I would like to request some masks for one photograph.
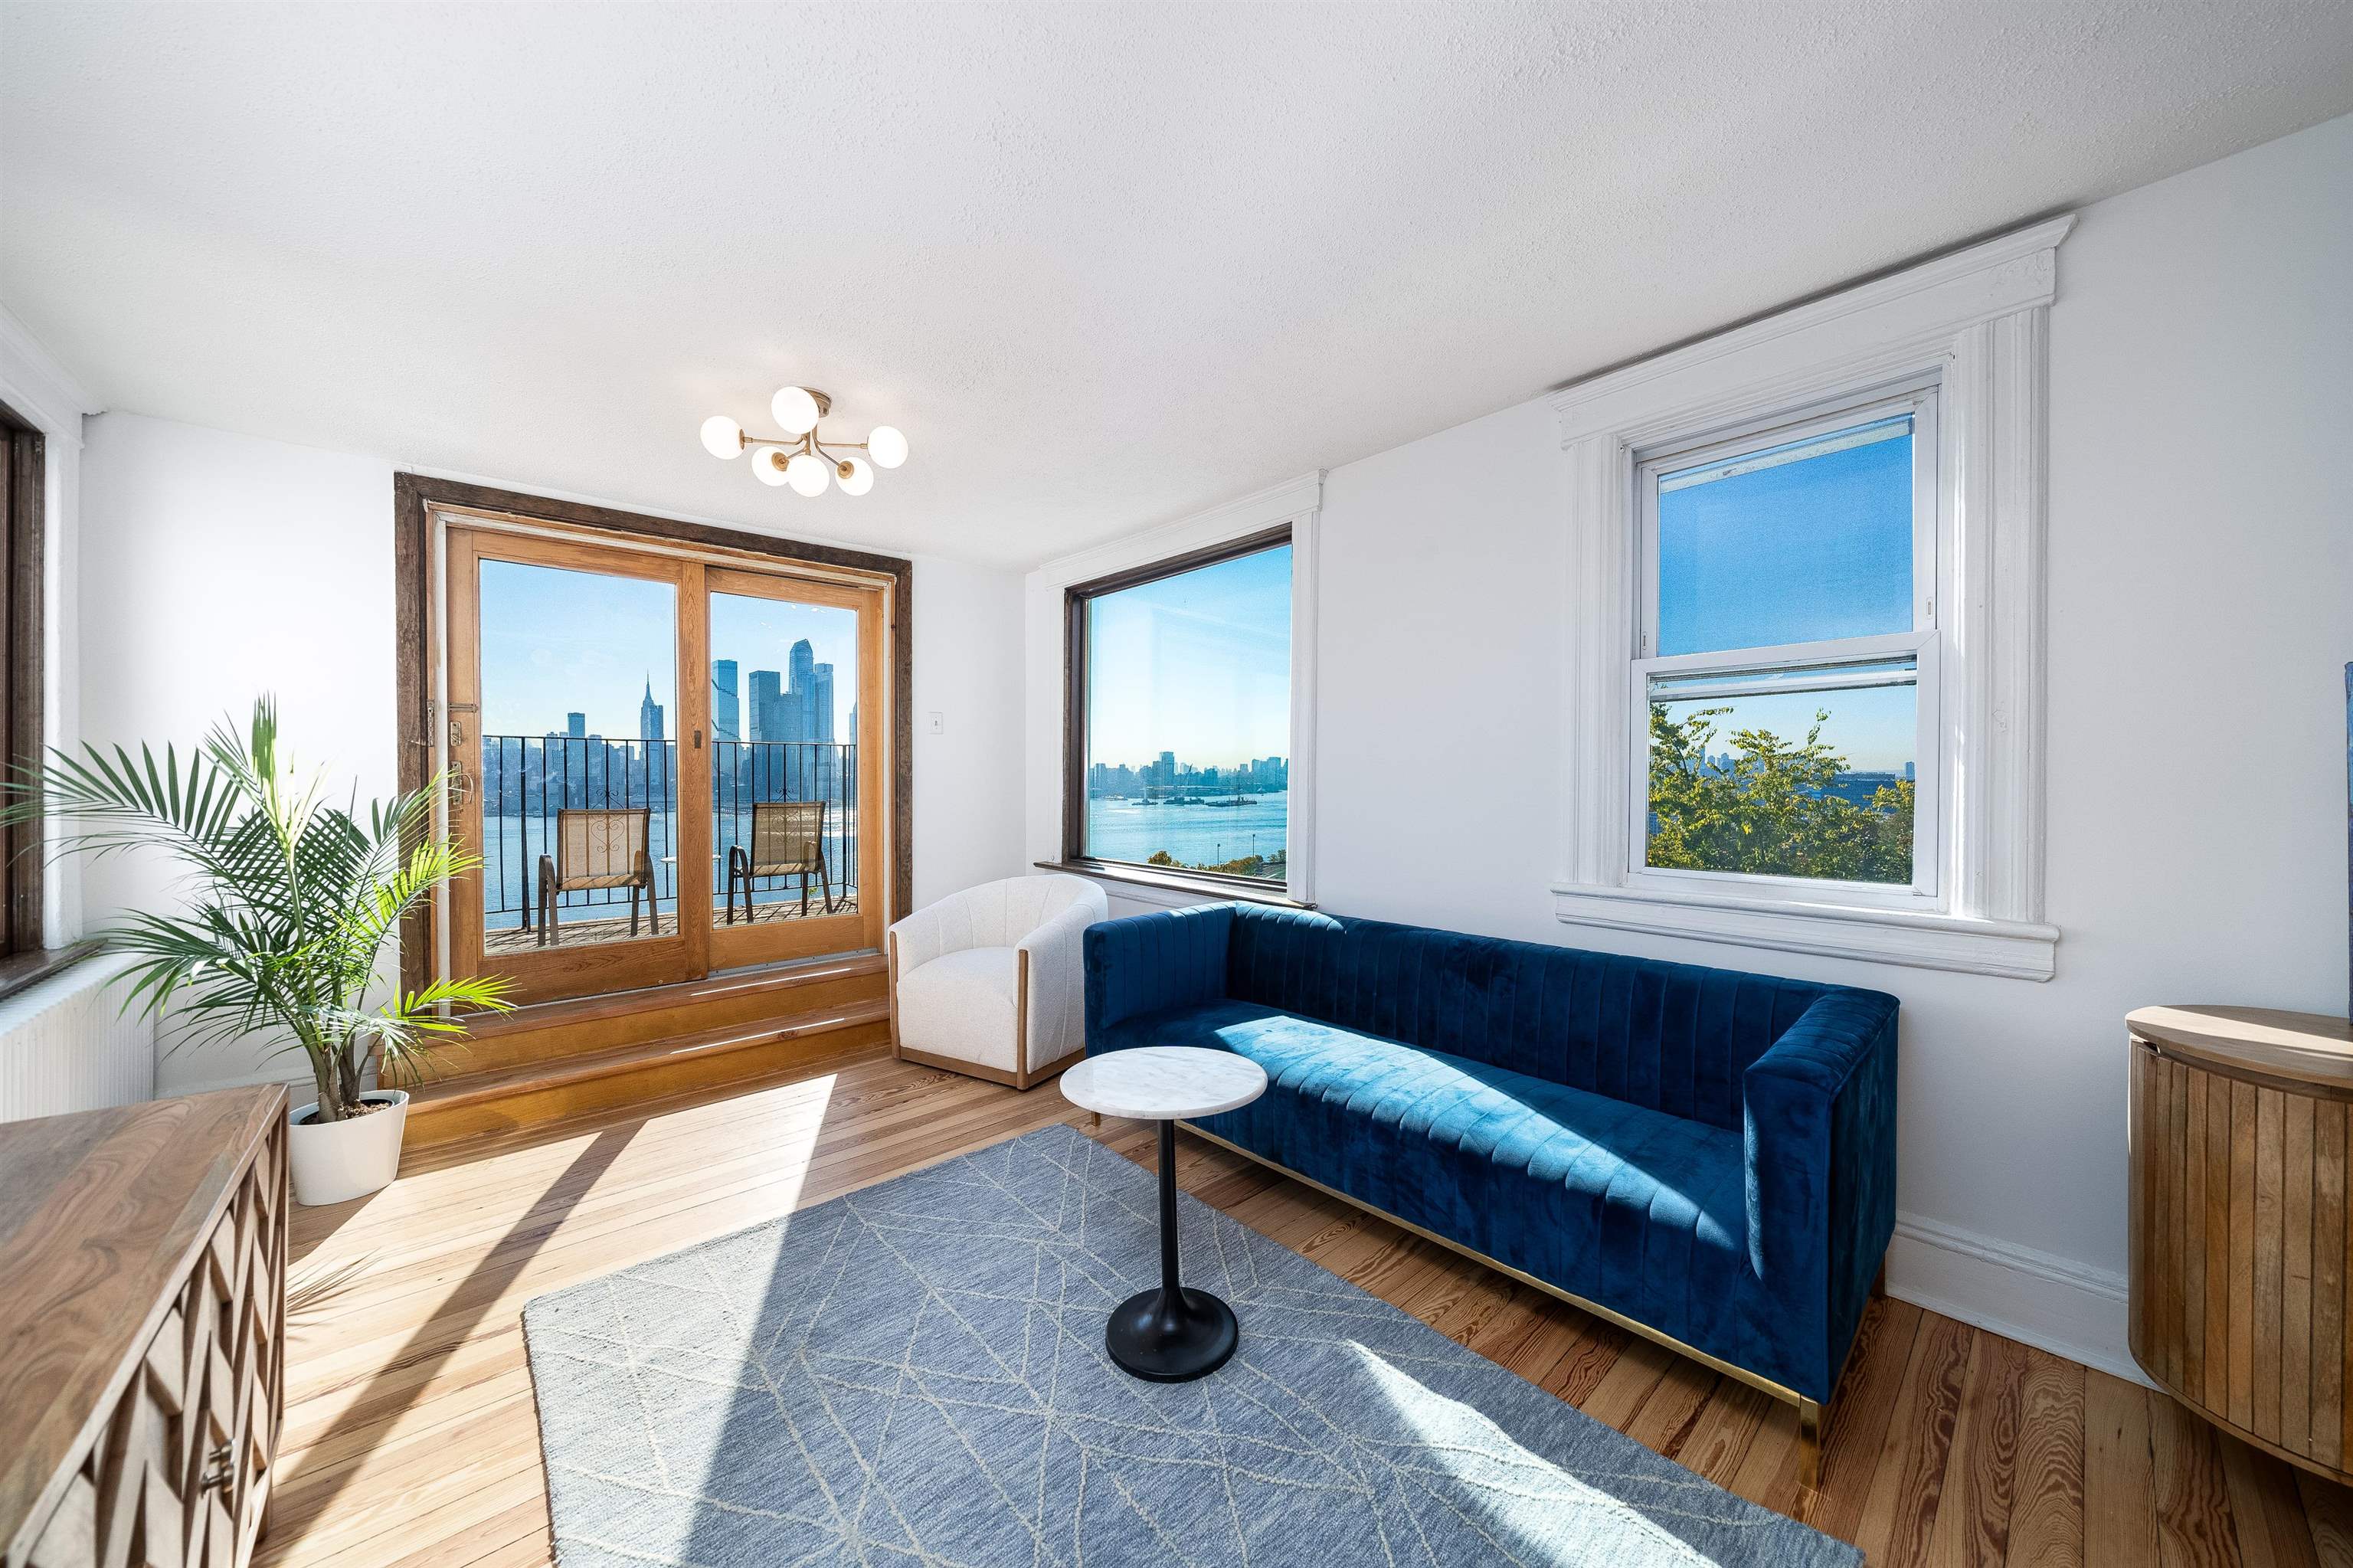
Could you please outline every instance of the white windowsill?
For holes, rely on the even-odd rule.
[[[1753,898],[1608,885],[1554,883],[1556,918],[1563,922],[1756,948],[2042,981],[2053,978],[2059,930],[2052,926],[1909,911],[1797,903],[1764,903]]]

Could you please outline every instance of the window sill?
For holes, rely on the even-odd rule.
[[[1208,874],[1169,871],[1088,861],[1033,862],[1038,869],[1216,900],[1236,900],[1296,909],[1313,909],[1314,904],[1299,901],[1261,884]]]
[[[93,939],[87,939],[60,948],[36,949],[0,958],[0,1000],[5,999],[53,977],[100,952],[102,944]]]
[[[1753,899],[1597,885],[1554,884],[1556,916],[1561,922],[1756,948],[2039,981],[2053,978],[2059,930],[2044,925],[1905,911],[1790,903],[1760,903]]]

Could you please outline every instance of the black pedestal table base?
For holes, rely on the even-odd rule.
[[[1175,1168],[1175,1122],[1166,1118],[1158,1122],[1158,1186],[1163,1284],[1130,1298],[1112,1312],[1105,1330],[1106,1351],[1115,1364],[1137,1378],[1166,1383],[1190,1381],[1216,1371],[1230,1358],[1240,1342],[1237,1319],[1226,1302],[1207,1292],[1183,1287],[1179,1282]]]

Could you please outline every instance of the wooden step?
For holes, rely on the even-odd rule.
[[[519,1062],[495,1069],[448,1075],[412,1089],[405,1144],[419,1149],[486,1133],[508,1131],[755,1077],[828,1058],[861,1056],[889,1045],[887,1001],[872,998],[691,1033]]]
[[[718,974],[698,980],[537,1004],[474,1020],[468,1041],[441,1050],[442,1075],[475,1077],[535,1063],[560,1062],[620,1046],[654,1044],[715,1031],[763,1025],[784,1018],[886,999],[888,980],[881,954],[860,953]]]

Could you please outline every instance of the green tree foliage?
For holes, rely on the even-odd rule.
[[[1726,707],[1703,708],[1676,722],[1662,704],[1651,706],[1650,809],[1653,822],[1646,859],[1650,866],[1874,883],[1907,884],[1912,880],[1915,786],[1909,779],[1879,788],[1867,809],[1831,793],[1831,786],[1847,768],[1846,759],[1820,738],[1829,713],[1820,709],[1803,741],[1790,742],[1763,728],[1738,729],[1729,738],[1734,754],[1728,773],[1709,761]]]
[[[1281,881],[1285,877],[1287,867],[1287,850],[1275,852],[1271,856],[1250,855],[1225,862],[1188,868],[1220,874]],[[1185,867],[1186,863],[1177,860],[1166,850],[1154,852],[1145,863],[1166,867]]]

